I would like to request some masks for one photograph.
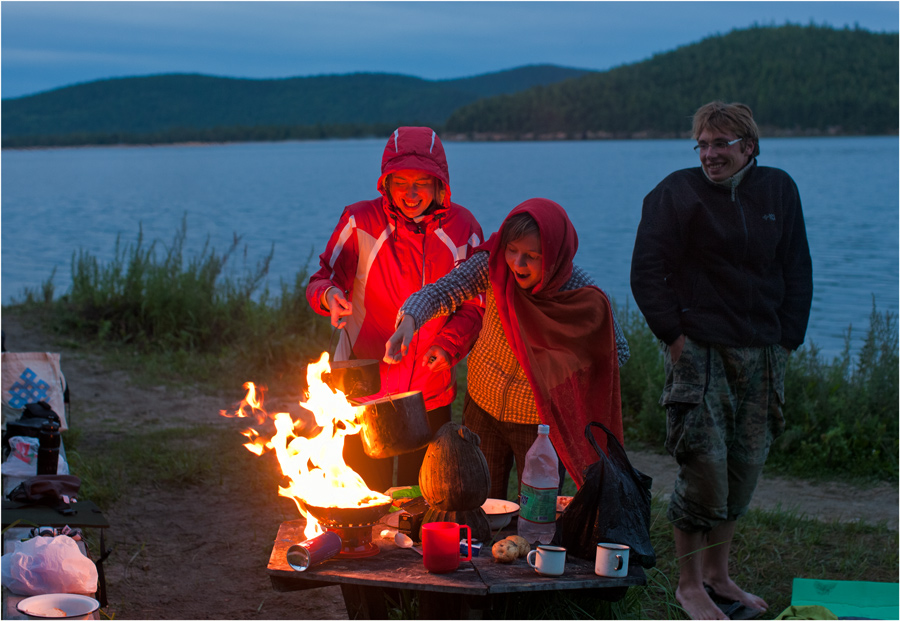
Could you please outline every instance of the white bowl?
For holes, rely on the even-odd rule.
[[[99,601],[89,596],[74,594],[59,593],[57,594],[47,594],[28,597],[20,601],[17,605],[17,610],[31,618],[43,619],[50,618],[85,619],[99,609]]]
[[[510,501],[499,499],[488,498],[481,507],[485,511],[492,530],[498,530],[503,528],[510,523],[511,519],[518,514],[519,505]]]

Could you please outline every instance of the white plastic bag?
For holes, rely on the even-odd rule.
[[[9,439],[11,451],[7,458],[2,465],[2,474],[7,477],[24,478],[35,476],[37,472],[37,455],[39,447],[39,439],[21,436],[14,436]],[[57,465],[57,474],[70,474],[64,449],[61,444]],[[11,481],[5,481],[4,485],[11,484]]]
[[[8,459],[14,460],[23,464],[29,468],[23,472],[26,474],[30,472],[35,474],[39,445],[39,439],[34,437],[18,436],[14,436],[9,439],[9,444],[12,449]],[[8,473],[4,469],[4,474]]]
[[[16,542],[14,552],[2,555],[2,584],[12,592],[19,595],[37,595],[51,593],[63,593],[92,594],[97,591],[98,575],[95,564],[81,552],[76,542],[69,536],[61,535],[54,537],[35,537],[23,542]]]

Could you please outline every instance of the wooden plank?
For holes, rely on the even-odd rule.
[[[487,587],[490,594],[513,593],[527,591],[540,591],[582,589],[605,589],[646,585],[646,578],[642,568],[638,566],[631,567],[628,576],[621,578],[609,578],[598,576],[594,573],[594,564],[578,558],[567,558],[564,575],[555,577],[543,576],[530,567],[524,559],[518,559],[509,565],[495,562],[488,552],[488,556],[473,558],[473,564]]]
[[[285,581],[316,582],[331,584],[350,584],[432,592],[485,596],[489,591],[471,562],[461,562],[459,571],[446,574],[431,574],[424,569],[422,557],[412,550],[399,548],[392,542],[382,540],[376,536],[374,540],[379,549],[379,555],[355,559],[334,558],[302,572],[292,570],[286,560],[287,549],[293,544],[303,540],[303,520],[281,523],[267,567],[267,573],[279,579],[277,588],[286,588]]]
[[[299,580],[295,578],[287,578],[275,575],[270,575],[270,581],[273,587],[276,592],[289,592],[306,590],[331,586],[335,586],[333,582],[326,581],[306,580]]]

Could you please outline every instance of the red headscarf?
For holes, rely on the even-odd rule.
[[[477,249],[490,251],[489,266],[491,283],[502,325],[512,350],[530,382],[541,421],[550,426],[550,438],[561,460],[579,488],[583,484],[582,469],[598,460],[597,455],[585,437],[585,428],[590,421],[602,422],[623,442],[619,374],[612,311],[607,297],[596,287],[590,286],[568,291],[559,291],[572,275],[574,258],[578,245],[577,234],[564,209],[554,201],[533,197],[512,210],[498,231]],[[530,292],[519,287],[505,260],[505,249],[500,247],[502,233],[510,217],[521,213],[531,214],[540,229],[542,260],[542,279]],[[605,436],[598,439],[605,450]]]

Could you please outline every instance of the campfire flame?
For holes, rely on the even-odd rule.
[[[290,414],[283,412],[270,414],[263,408],[261,396],[252,382],[245,383],[247,393],[238,410],[232,415],[222,410],[221,415],[243,418],[255,418],[257,427],[272,419],[276,432],[268,440],[253,426],[242,432],[248,440],[244,448],[257,455],[261,455],[269,449],[275,452],[283,474],[290,480],[290,484],[279,488],[279,495],[293,499],[300,512],[308,521],[303,535],[308,539],[325,531],[314,517],[307,511],[306,505],[317,507],[360,507],[389,502],[390,498],[368,488],[361,476],[349,467],[343,460],[344,437],[360,432],[361,426],[358,416],[363,410],[352,405],[341,391],[334,391],[322,381],[322,374],[330,372],[329,355],[325,351],[318,361],[307,366],[308,397],[306,402],[300,401],[300,405],[314,415],[318,432],[313,431],[314,435],[300,435],[304,430],[303,421],[294,421]]]

